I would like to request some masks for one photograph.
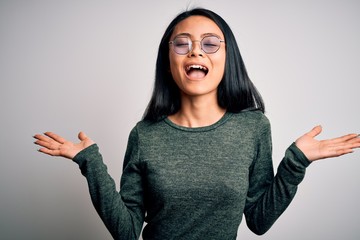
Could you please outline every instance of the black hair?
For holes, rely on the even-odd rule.
[[[180,91],[172,77],[170,70],[169,51],[169,44],[170,38],[177,24],[183,20],[191,16],[203,16],[208,18],[215,22],[224,35],[226,50],[226,58],[224,74],[217,91],[218,102],[219,106],[225,109],[229,112],[237,113],[245,109],[258,109],[265,113],[265,108],[264,103],[260,94],[248,76],[246,69],[235,38],[228,24],[217,14],[207,9],[199,8],[195,8],[183,12],[176,16],[167,28],[160,42],[156,64],[155,81],[152,96],[143,117],[144,120],[157,121],[169,115],[176,113],[180,109],[181,105]]]

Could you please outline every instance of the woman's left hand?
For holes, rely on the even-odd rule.
[[[336,157],[353,152],[353,149],[360,147],[360,139],[359,134],[350,134],[346,135],[336,138],[324,140],[316,140],[315,137],[320,134],[322,130],[322,126],[316,126],[310,131],[299,138],[295,142],[296,146],[302,151],[309,160],[309,161],[313,161],[332,157]]]

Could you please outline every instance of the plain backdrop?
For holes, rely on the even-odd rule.
[[[360,132],[359,96],[360,16],[360,2],[355,0],[312,0],[292,1],[286,0],[218,1],[185,1],[47,0],[0,0],[0,139],[0,238],[8,240],[17,239],[71,239],[103,240],[111,237],[92,206],[86,182],[76,164],[66,159],[49,157],[38,153],[32,138],[34,134],[52,130],[75,142],[81,129],[98,143],[111,175],[119,186],[123,158],[129,131],[141,118],[151,93],[158,45],[167,25],[180,12],[189,7],[205,7],[217,12],[228,22],[236,37],[250,77],[263,95],[267,109],[266,113],[272,124],[274,169],[278,166],[286,149],[294,140],[317,124],[321,124],[324,130],[319,139],[331,138],[351,132]],[[288,209],[265,235],[257,236],[250,232],[243,221],[239,229],[238,239],[296,240],[339,239],[360,239],[359,181],[360,149],[353,154],[314,163],[310,166],[294,200]]]

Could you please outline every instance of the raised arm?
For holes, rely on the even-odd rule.
[[[108,173],[107,168],[103,161],[102,157],[96,144],[81,131],[78,136],[81,142],[77,143],[73,143],[54,133],[50,132],[35,135],[35,144],[42,146],[38,151],[53,156],[61,156],[72,160],[79,165],[82,173],[87,179],[91,199],[96,210],[114,239],[119,240],[133,240],[138,239],[143,225],[145,213],[143,201],[143,191],[141,171],[141,167],[137,160],[137,143],[136,134],[133,130],[133,134],[129,138],[129,142],[126,155],[124,161],[124,167],[121,185],[121,193],[117,191],[115,183],[113,179]]]
[[[287,149],[284,157],[277,169],[277,173],[274,179],[273,175],[271,161],[271,150],[270,129],[264,128],[260,137],[258,152],[258,157],[252,165],[249,181],[249,188],[245,210],[246,220],[249,228],[256,234],[262,234],[266,232],[289,205],[296,193],[298,186],[305,176],[305,172],[311,161],[333,157],[336,157],[353,152],[354,149],[360,147],[360,139],[358,134],[349,134],[336,138],[318,141],[314,138],[321,133],[322,129],[320,126],[316,126],[310,131],[299,138]]]

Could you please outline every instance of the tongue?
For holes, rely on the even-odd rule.
[[[199,70],[190,70],[188,73],[189,77],[194,78],[199,78],[197,79],[203,78],[205,77],[205,73],[203,71]]]

